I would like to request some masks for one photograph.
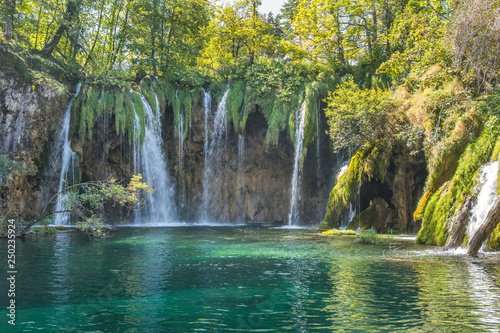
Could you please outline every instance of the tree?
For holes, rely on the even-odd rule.
[[[277,44],[276,39],[279,33],[276,29],[274,20],[269,20],[257,11],[261,1],[249,0],[241,0],[233,3],[224,5],[216,8],[214,16],[203,33],[208,37],[208,42],[201,51],[201,56],[198,60],[198,63],[204,73],[221,77],[226,77],[232,73],[234,74],[236,68],[240,66],[252,65],[256,58],[268,53],[272,53]]]
[[[54,50],[58,45],[60,41],[63,36],[73,25],[77,19],[77,17],[79,10],[79,2],[75,0],[66,0],[66,8],[61,22],[57,30],[48,43],[47,42],[41,52],[42,54],[47,55],[51,55]]]
[[[372,89],[362,90],[354,82],[350,76],[332,92],[328,96],[327,101],[328,105],[325,111],[328,120],[329,130],[329,134],[333,142],[335,149],[351,147],[355,149],[359,149],[366,143],[372,142],[387,131],[389,113],[392,109],[392,102],[390,96],[390,92]]]
[[[493,0],[470,0],[462,2],[454,18],[452,26],[450,30],[453,41],[454,51],[453,60],[456,67],[466,79],[473,81],[479,91],[491,92],[497,83],[500,73],[500,2]]]
[[[20,236],[23,237],[32,226],[48,217],[63,213],[70,213],[78,219],[76,226],[81,230],[87,232],[95,237],[105,237],[108,227],[104,226],[102,219],[102,214],[106,205],[125,207],[130,210],[142,209],[144,202],[142,198],[142,193],[153,193],[154,189],[147,184],[142,182],[142,177],[140,174],[132,177],[130,183],[125,187],[120,184],[112,177],[106,179],[101,181],[93,181],[67,186],[59,193],[54,195],[47,205],[54,204],[54,201],[59,195],[64,194],[63,206],[65,209],[61,211],[53,211],[45,214],[46,206],[41,217],[33,220],[22,229]]]

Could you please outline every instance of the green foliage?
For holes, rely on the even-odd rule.
[[[166,108],[167,104],[167,87],[168,83],[166,83],[161,79],[157,79],[153,82],[152,87],[153,91],[156,93],[158,100],[160,113],[164,112]]]
[[[156,113],[156,107],[157,107],[156,103],[156,99],[155,99],[153,90],[151,88],[152,86],[151,81],[149,77],[145,77],[141,82],[140,85],[141,90],[141,94],[144,96],[148,103],[151,107],[154,113]]]
[[[364,231],[357,235],[356,234],[355,242],[361,244],[380,244],[385,243],[385,240],[377,234],[377,233],[374,229],[371,229]]]
[[[245,86],[243,81],[233,81],[230,85],[230,89],[227,97],[227,101],[228,121],[232,121],[235,132],[240,132],[240,119],[243,113],[243,109],[242,109],[244,97],[245,90]],[[244,126],[243,131],[244,133]]]
[[[145,108],[140,93],[136,92],[137,91],[132,91],[130,100],[131,99],[135,113],[136,113],[139,119],[140,128],[139,133],[139,138],[135,138],[135,139],[139,139],[141,143],[143,142],[145,133]]]
[[[174,126],[177,130],[175,133],[176,136],[185,139],[188,132],[191,127],[192,117],[192,104],[193,106],[192,97],[192,91],[185,89],[181,89],[177,91],[177,97],[172,105],[174,113]]]
[[[449,223],[457,210],[459,210],[468,194],[472,192],[476,183],[476,176],[481,166],[489,161],[500,133],[498,119],[491,117],[486,124],[484,129],[478,139],[468,145],[464,152],[461,156],[456,170],[451,180],[443,186],[431,196],[425,208],[423,216],[423,224],[418,236],[417,243],[428,244],[444,245],[448,232]]]
[[[366,142],[372,142],[382,135],[387,134],[389,121],[389,114],[393,107],[390,93],[374,89],[362,90],[355,84],[350,76],[330,94],[327,100],[328,106],[325,112],[328,119],[330,137],[332,138],[335,149],[351,147],[360,147]]]
[[[322,232],[323,235],[330,235],[334,236],[339,235],[356,235],[356,232],[353,230],[343,229],[345,230],[335,229],[332,229]]]
[[[107,236],[107,231],[110,229],[103,224],[102,214],[106,204],[113,204],[128,208],[129,210],[141,209],[144,203],[141,197],[143,193],[154,193],[154,189],[147,184],[142,182],[142,176],[139,174],[132,177],[128,185],[124,186],[118,183],[113,177],[102,181],[96,181],[72,185],[64,188],[62,192],[66,194],[66,198],[62,203],[63,208],[78,218],[76,225],[79,229],[87,233],[96,238],[102,238]]]

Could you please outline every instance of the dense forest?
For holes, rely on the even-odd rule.
[[[445,245],[452,228],[452,223],[469,195],[475,192],[478,172],[483,165],[500,158],[498,76],[500,72],[500,5],[495,0],[446,1],[422,0],[289,0],[279,13],[262,14],[259,10],[260,0],[243,0],[222,4],[201,0],[116,0],[87,1],[65,0],[21,1],[5,0],[0,4],[3,33],[0,49],[3,77],[14,73],[32,86],[53,86],[71,90],[79,81],[83,89],[73,103],[70,129],[77,152],[83,150],[86,138],[93,138],[95,123],[105,109],[114,117],[115,131],[128,137],[129,141],[144,140],[145,112],[141,104],[141,94],[152,105],[172,109],[176,140],[183,141],[191,130],[192,109],[202,101],[204,88],[209,87],[218,102],[228,86],[228,117],[236,133],[246,134],[248,115],[258,109],[266,120],[265,149],[280,148],[284,132],[291,142],[296,142],[296,109],[305,101],[306,113],[303,150],[305,155],[308,144],[319,139],[315,132],[320,116],[314,109],[321,108],[326,116],[331,153],[347,154],[351,163],[331,192],[322,228],[339,227],[348,207],[356,201],[360,191],[376,188],[357,212],[358,223],[384,231],[388,228],[400,231],[419,231],[418,242]],[[39,159],[25,160],[7,149],[2,156],[0,174],[5,204],[4,217],[19,209],[8,206],[9,190],[4,188],[16,173],[31,178],[44,163]],[[500,231],[497,227],[490,238],[490,245],[497,248],[500,243]],[[134,132],[134,111],[143,126],[142,134]],[[393,195],[393,199],[375,200],[387,187]],[[424,175],[410,176],[412,170],[423,164]]]

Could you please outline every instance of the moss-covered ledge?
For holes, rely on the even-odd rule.
[[[325,218],[320,224],[319,229],[324,230],[331,228],[339,228],[341,220],[349,204],[353,202],[358,194],[358,187],[365,181],[369,181],[373,179],[384,182],[389,165],[392,148],[392,142],[389,140],[380,140],[372,145],[368,144],[357,152],[351,159],[348,168],[344,174],[340,176],[330,195]]]

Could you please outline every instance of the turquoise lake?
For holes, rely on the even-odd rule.
[[[359,332],[500,332],[500,261],[494,258],[470,259],[436,254],[437,248],[423,247],[407,242],[395,250],[386,245],[356,245],[351,237],[330,237],[313,230],[293,230],[250,227],[217,227],[203,226],[147,229],[122,227],[115,230],[112,237],[96,241],[79,232],[64,232],[35,239],[17,240],[16,327],[7,324],[6,308],[7,304],[6,259],[3,260],[1,292],[2,306],[1,332]],[[2,240],[2,253],[6,253],[6,240]]]

